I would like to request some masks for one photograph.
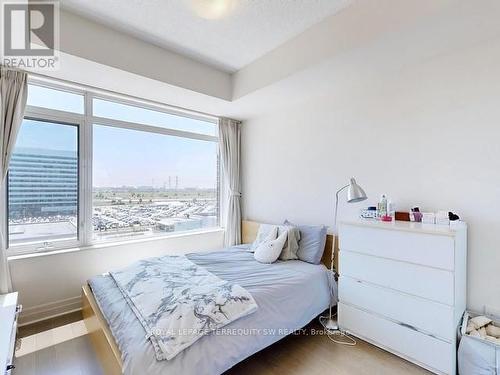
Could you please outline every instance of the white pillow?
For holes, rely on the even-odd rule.
[[[274,263],[278,259],[280,255],[286,240],[287,240],[287,232],[285,231],[277,238],[273,240],[263,242],[256,248],[254,253],[254,257],[258,262],[263,263]],[[277,231],[277,228],[274,230]]]
[[[260,224],[259,229],[255,240],[252,244],[250,248],[250,251],[255,251],[258,246],[262,243],[266,241],[268,241],[276,239],[278,235],[278,226],[269,224]]]

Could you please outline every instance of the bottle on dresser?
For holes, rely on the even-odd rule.
[[[387,205],[388,201],[387,200],[387,196],[384,194],[382,194],[379,202],[377,208],[377,214],[378,218],[380,218],[387,215]]]
[[[394,219],[395,215],[395,206],[387,196],[386,194],[382,194],[381,198],[378,204],[377,216],[379,220],[384,221],[391,221]]]

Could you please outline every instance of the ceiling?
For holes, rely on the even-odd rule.
[[[330,103],[338,109],[340,114],[348,106],[357,106],[360,97],[391,82],[395,85],[394,92],[402,92],[408,88],[398,86],[398,80],[392,78],[405,75],[417,80],[422,76],[437,74],[432,68],[436,63],[448,68],[453,77],[472,62],[479,67],[481,63],[475,51],[490,50],[492,54],[500,50],[498,46],[500,5],[499,0],[484,0],[481,7],[477,9],[477,4],[468,0],[407,0],[401,3],[390,0],[356,0],[347,9],[308,30],[301,38],[290,41],[255,66],[260,73],[264,72],[269,80],[259,82],[258,88],[232,101],[219,98],[125,70],[89,60],[83,57],[61,52],[61,69],[52,71],[43,71],[44,75],[62,80],[188,109],[247,121],[269,113],[276,114],[308,103]],[[251,65],[234,76],[234,81],[238,81],[242,73],[246,77],[253,70]],[[447,69],[437,69],[440,80],[451,78],[442,73]],[[489,74],[488,70],[477,68],[478,73]],[[305,61],[304,54],[312,58]],[[252,80],[259,75],[250,74]],[[281,76],[284,70],[287,77]]]
[[[61,4],[62,8],[138,38],[149,43],[177,52],[230,73],[237,71],[327,17],[343,9],[351,0],[62,0]]]

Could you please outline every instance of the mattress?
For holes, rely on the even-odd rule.
[[[124,374],[148,374],[152,375],[169,374],[220,374],[246,358],[270,345],[296,330],[302,328],[323,311],[328,308],[331,297],[329,286],[333,281],[327,269],[322,265],[314,265],[297,260],[291,261],[281,261],[270,265],[258,263],[245,245],[213,252],[188,254],[187,258],[221,278],[240,285],[251,293],[258,305],[257,311],[226,326],[218,332],[214,332],[205,336],[171,360],[157,361],[151,343],[147,340],[145,331],[112,279],[109,275],[103,275],[92,278],[89,283],[98,304],[122,353]]]

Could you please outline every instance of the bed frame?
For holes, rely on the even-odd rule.
[[[104,370],[105,374],[112,375],[122,374],[123,365],[120,350],[102,313],[89,286],[86,283],[82,288],[82,302],[84,322],[97,355]],[[338,247],[336,243],[336,237],[329,234],[326,241],[324,253],[322,259],[322,263],[329,268],[332,249],[334,249],[334,266],[338,270]],[[252,243],[256,237],[259,227],[261,223],[250,221],[242,221],[242,243]]]

